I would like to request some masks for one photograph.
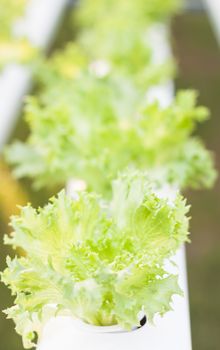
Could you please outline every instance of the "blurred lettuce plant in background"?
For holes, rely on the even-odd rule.
[[[26,143],[16,142],[6,150],[6,159],[15,166],[14,174],[19,177],[27,176],[33,179],[36,188],[51,185],[63,185],[72,178],[79,178],[85,180],[89,189],[107,195],[111,189],[111,182],[119,172],[129,168],[139,168],[145,170],[161,183],[166,182],[181,188],[191,187],[195,188],[212,186],[215,178],[212,156],[204,147],[201,141],[191,134],[195,131],[196,123],[207,119],[208,111],[203,107],[196,107],[196,92],[188,91],[178,93],[176,99],[167,107],[160,106],[159,102],[148,102],[147,93],[150,88],[167,80],[171,76],[170,62],[156,64],[150,59],[154,49],[149,47],[147,31],[156,21],[166,22],[179,4],[175,1],[168,1],[158,9],[158,3],[141,1],[137,2],[128,1],[94,2],[96,3],[84,2],[77,8],[75,18],[80,25],[77,38],[76,43],[70,42],[62,52],[56,52],[51,58],[40,63],[38,76],[40,91],[37,97],[30,98],[26,106],[26,117],[31,133]],[[89,33],[91,46],[83,44],[84,36]],[[131,55],[139,56],[144,58],[134,62]],[[117,42],[128,44],[128,50],[121,45],[117,46]],[[91,41],[93,36],[95,40],[101,38],[100,43]],[[118,25],[126,28],[118,32]],[[106,38],[100,37],[99,33],[106,34]],[[132,31],[132,36],[128,35],[126,30]],[[139,38],[143,34],[146,40]],[[107,30],[101,29],[102,24]],[[91,18],[86,18],[89,13]]]
[[[143,104],[136,114],[129,115],[112,112],[112,98],[109,98],[108,106],[104,101],[109,97],[105,94],[100,100],[100,92],[95,97],[89,93],[87,100],[83,94],[69,104],[63,104],[62,100],[43,106],[34,98],[30,99],[26,107],[26,117],[31,129],[31,133],[26,143],[16,142],[6,150],[6,155],[9,162],[15,165],[15,175],[19,177],[28,176],[34,179],[34,183],[37,188],[50,185],[62,185],[71,178],[79,178],[85,180],[89,189],[105,194],[109,192],[111,181],[117,176],[118,172],[130,168],[138,168],[148,171],[148,175],[162,184],[167,182],[178,188],[191,187],[195,188],[211,186],[216,176],[213,167],[212,155],[205,149],[201,141],[193,135],[197,122],[205,121],[209,113],[205,107],[196,106],[196,93],[192,91],[180,91],[171,105],[162,108],[158,102]]]
[[[77,41],[82,45],[91,58],[105,60],[111,64],[116,70],[120,69],[125,73],[130,75],[143,82],[145,75],[145,69],[147,72],[147,63],[152,55],[150,43],[149,32],[153,24],[160,22],[166,22],[170,17],[179,7],[179,2],[175,0],[167,1],[147,1],[139,0],[134,2],[130,1],[94,1],[87,0],[80,2],[74,18],[79,25],[78,37]]]

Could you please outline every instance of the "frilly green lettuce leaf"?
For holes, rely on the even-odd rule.
[[[173,294],[177,294],[181,295],[182,292],[178,284],[178,280],[177,276],[170,276],[163,278],[157,279],[153,276],[154,280],[146,285],[139,288],[136,284],[130,285],[126,283],[125,286],[120,284],[117,287],[115,298],[117,314],[117,317],[124,328],[130,328],[130,323],[129,325],[128,320],[133,320],[133,324],[136,324],[137,320],[137,309],[142,310],[147,316],[149,321],[152,322],[155,314],[159,314],[162,316],[167,312],[172,310],[171,303]],[[141,273],[138,270],[137,273]]]

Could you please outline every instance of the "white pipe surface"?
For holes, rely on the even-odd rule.
[[[12,131],[23,102],[24,95],[28,92],[31,85],[31,74],[29,70],[25,67],[17,65],[11,65],[7,66],[0,77],[0,97],[1,95],[0,104],[0,150],[7,141],[9,136]]]
[[[31,43],[38,48],[45,49],[49,46],[59,24],[59,22],[70,0],[31,0],[26,8],[26,12],[24,18],[20,22],[20,36],[24,36],[28,38]]]
[[[204,2],[204,4],[210,16],[212,25],[219,43],[220,45],[220,0],[203,0]]]
[[[168,30],[164,25],[160,24],[155,24],[152,28],[150,32],[148,33],[149,37],[149,41],[152,49],[152,58],[155,64],[161,65],[172,57],[170,46],[167,44],[169,40],[168,39]],[[151,102],[156,99],[159,101],[161,106],[164,107],[169,106],[172,101],[174,93],[174,85],[172,80],[167,81],[162,84],[154,86],[149,89],[147,93],[147,101]]]

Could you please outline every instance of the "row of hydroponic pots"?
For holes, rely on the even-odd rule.
[[[167,53],[166,45],[161,50],[161,32],[178,6],[178,1],[131,1],[84,0],[78,3],[72,17],[77,35],[65,48],[54,53],[50,58],[37,60],[35,78],[38,83],[38,93],[27,100],[24,114],[30,128],[30,134],[26,142],[17,141],[5,149],[6,160],[14,167],[14,176],[31,178],[35,189],[68,185],[68,191],[60,191],[44,208],[34,209],[30,204],[23,208],[19,216],[12,217],[13,234],[5,237],[5,243],[24,250],[25,255],[7,259],[8,266],[2,274],[2,281],[11,288],[16,304],[5,312],[15,321],[17,332],[22,335],[24,346],[28,349],[34,345],[37,334],[39,350],[71,349],[94,350],[115,348],[140,349],[175,349],[174,336],[163,324],[161,334],[157,328],[159,324],[167,323],[167,318],[156,320],[160,316],[171,313],[173,295],[183,295],[178,282],[178,273],[172,271],[173,257],[183,244],[188,241],[188,206],[181,193],[184,188],[210,187],[215,179],[212,156],[197,137],[192,135],[197,123],[206,119],[208,115],[207,108],[196,105],[198,95],[193,91],[179,91],[173,101],[168,101],[166,96],[174,71],[174,63]],[[179,344],[179,349],[188,349],[190,344]]]

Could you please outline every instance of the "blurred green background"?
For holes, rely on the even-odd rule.
[[[220,304],[219,300],[220,288],[220,280],[219,276],[220,266],[220,184],[219,180],[212,191],[202,191],[186,193],[189,202],[192,206],[191,213],[192,218],[191,222],[192,244],[187,246],[187,254],[192,330],[193,350],[216,350],[220,349],[219,342]],[[210,108],[212,117],[208,122],[199,127],[198,131],[209,148],[215,152],[217,166],[220,170],[220,139],[219,135],[220,127],[220,52],[208,19],[203,12],[193,12],[176,17],[172,22],[173,48],[179,67],[179,76],[176,82],[176,88],[196,88],[200,94],[200,102]],[[0,163],[0,236],[1,242],[3,234],[11,231],[8,227],[9,215],[16,212],[15,204],[23,204],[30,200],[34,206],[43,205],[51,194],[44,191],[35,193],[31,190],[29,182],[25,181],[17,183],[11,176],[10,171],[5,164]],[[5,317],[1,312],[0,317],[0,350],[23,350],[21,340],[14,331],[13,323],[5,319]],[[61,47],[68,38],[74,35],[68,26],[68,21],[65,21],[65,28],[60,33],[54,47]],[[0,289],[0,310],[4,309],[11,304],[12,300],[6,288],[1,284]],[[28,131],[21,119],[16,128],[13,137],[24,138]],[[5,267],[5,257],[8,253],[8,249],[0,244],[0,270]]]

